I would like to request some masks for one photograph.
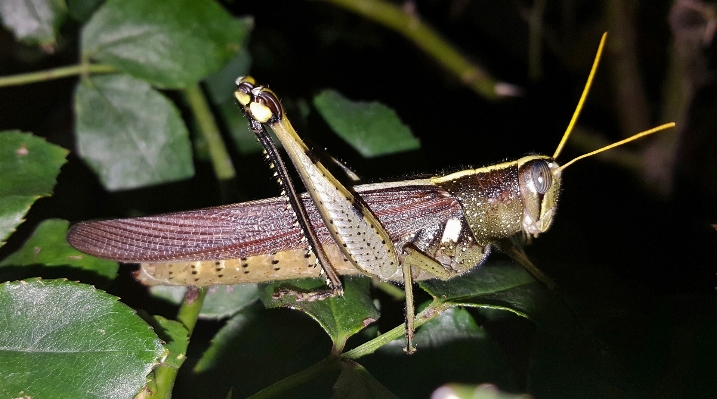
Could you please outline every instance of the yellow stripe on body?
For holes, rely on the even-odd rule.
[[[508,161],[510,162],[505,162],[475,169],[469,169],[456,172],[447,175],[441,176],[436,176],[429,179],[431,183],[435,184],[439,184],[456,180],[461,178],[491,171],[499,170],[514,166],[516,165],[516,161]]]

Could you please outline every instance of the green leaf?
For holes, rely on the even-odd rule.
[[[341,363],[342,368],[340,376],[334,386],[335,391],[333,398],[350,399],[362,399],[367,398],[388,399],[399,398],[392,393],[384,386],[377,381],[364,367],[359,364],[349,360],[346,360]]]
[[[357,102],[349,100],[336,91],[332,90],[325,90],[314,97],[314,105],[332,129],[364,157],[373,157],[411,150],[419,148],[420,142],[412,134],[409,128],[404,125],[393,110],[377,102]]]
[[[303,279],[284,282],[276,282],[267,284],[260,297],[267,307],[289,307],[302,311],[316,320],[333,340],[334,346],[337,351],[343,348],[347,339],[379,318],[379,314],[370,295],[370,279],[362,276],[345,277],[344,284],[344,296],[315,301],[297,301],[289,295],[280,300],[274,299],[271,295],[280,288],[287,288],[301,292],[308,292],[319,289],[326,289],[321,279]]]
[[[229,317],[248,306],[258,299],[258,289],[257,284],[238,284],[234,285],[223,285],[212,287],[206,295],[199,317],[205,319],[220,319]],[[184,296],[187,288],[180,286],[161,286],[160,285],[149,288],[153,296],[164,299],[174,304],[179,305],[184,300]]]
[[[552,328],[564,328],[575,325],[574,317],[558,295],[550,291],[543,285],[532,278],[520,265],[508,260],[497,260],[490,262],[463,276],[446,281],[434,280],[419,282],[420,286],[435,298],[439,298],[443,302],[448,302],[458,305],[511,311],[520,316],[528,318],[540,325]]]
[[[11,254],[0,262],[0,267],[37,265],[54,266],[69,266],[93,272],[99,275],[112,279],[116,277],[119,266],[117,262],[101,259],[85,254],[74,249],[67,243],[66,238],[69,222],[65,220],[55,219],[49,219],[44,221],[38,226],[33,234],[19,250]]]
[[[24,221],[23,217],[28,211],[30,207],[40,196],[8,196],[6,197],[0,197],[0,246],[4,245],[7,238],[17,229],[15,228]]]
[[[457,307],[452,307],[437,317],[427,322],[417,330],[415,335],[416,353],[407,357],[403,350],[405,340],[395,340],[382,347],[373,355],[361,359],[361,363],[368,369],[375,378],[393,392],[400,392],[402,397],[416,397],[423,396],[437,387],[436,382],[443,383],[450,381],[490,381],[501,387],[512,390],[516,388],[515,378],[501,350],[493,341],[486,330],[478,325],[467,310]],[[425,376],[417,380],[416,375]],[[411,382],[410,386],[406,386],[407,381]]]
[[[486,331],[477,325],[470,313],[464,309],[458,307],[449,309],[439,317],[429,321],[421,327],[421,333],[416,335],[415,345],[427,348],[439,348],[450,344],[457,341],[476,339],[485,339],[487,335]]]
[[[219,361],[229,346],[231,346],[238,335],[241,335],[243,330],[250,327],[253,323],[255,318],[259,316],[263,310],[255,305],[235,315],[226,323],[213,339],[211,347],[206,350],[195,367],[195,372],[200,373],[214,368]]]
[[[131,398],[145,385],[147,375],[165,351],[155,333],[132,309],[121,303],[114,297],[87,285],[61,280],[32,280],[0,284],[0,347],[0,397],[67,398]]]
[[[155,315],[150,321],[158,335],[165,343],[165,347],[169,354],[162,360],[162,365],[179,369],[186,359],[186,353],[189,342],[189,335],[187,329],[180,322],[173,320],[169,320],[161,316]]]
[[[57,33],[67,11],[64,2],[60,0],[0,0],[0,16],[5,27],[12,31],[16,39],[29,44],[36,44],[53,46],[57,40]]]
[[[82,22],[87,21],[98,8],[103,4],[104,0],[67,0],[67,5],[68,11],[71,17],[77,21]]]
[[[109,64],[129,74],[158,86],[166,88],[180,88],[192,85],[219,69],[235,56],[250,29],[249,25],[234,18],[223,9],[217,2],[209,0],[108,0],[93,16],[83,29],[81,35],[81,49],[83,57]]]
[[[0,190],[0,246],[4,245],[5,241],[22,221],[29,208],[38,198],[51,195],[61,166],[65,163],[68,151],[58,146],[48,143],[43,139],[30,134],[17,131],[0,132]]]
[[[456,342],[467,340],[483,340],[487,339],[487,334],[484,329],[478,326],[472,316],[464,309],[457,307],[451,307],[438,317],[428,321],[415,332],[414,343],[419,351],[427,349],[438,349]],[[395,340],[380,349],[383,351],[391,352],[397,355],[403,354],[405,345],[405,339]]]
[[[258,300],[258,288],[257,284],[238,284],[236,285],[223,285],[212,288],[206,297],[201,311],[198,317],[206,319],[221,319],[232,315],[254,302]]]
[[[234,389],[231,397],[240,398],[246,397],[294,373],[299,372],[325,358],[331,346],[331,342],[328,337],[315,322],[301,313],[283,309],[266,310],[262,304],[257,302],[247,307],[230,318],[212,340],[211,345],[203,354],[193,370],[180,369],[179,377],[192,386],[192,392],[201,392],[202,397],[212,398],[225,397],[230,389]],[[335,378],[328,380],[314,381],[311,385],[323,384],[324,394],[312,395],[287,394],[282,397],[327,397]]]
[[[418,282],[423,289],[436,298],[460,304],[464,300],[478,296],[491,294],[534,283],[535,281],[522,267],[510,261],[504,260],[500,260],[487,263],[465,275],[460,277],[444,281],[436,279]]]
[[[78,85],[75,96],[76,116],[76,131],[79,153],[99,176],[105,188],[111,191],[129,189],[190,178],[194,173],[188,131],[175,106],[161,94],[144,82],[125,75],[110,75],[83,79]]]

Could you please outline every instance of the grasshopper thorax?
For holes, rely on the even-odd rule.
[[[555,214],[560,187],[560,168],[550,156],[530,155],[517,160],[479,168],[460,171],[448,175],[432,177],[431,182],[445,190],[459,201],[464,211],[464,216],[478,244],[487,245],[509,237],[521,231],[530,236],[536,236],[549,228]]]
[[[518,183],[520,190],[520,196],[523,207],[522,232],[535,237],[549,228],[553,220],[557,206],[558,197],[560,192],[561,176],[561,170],[555,161],[550,157],[538,155],[521,157],[517,162],[518,174]]]

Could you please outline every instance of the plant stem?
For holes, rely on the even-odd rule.
[[[156,390],[151,397],[171,399],[173,387],[177,375],[178,369],[163,365],[161,365],[154,370],[154,375]]]
[[[461,54],[459,50],[437,33],[432,27],[425,23],[414,13],[410,13],[398,6],[382,0],[325,0],[331,3],[354,12],[396,31],[412,41],[418,47],[438,61],[442,66],[455,75],[466,85],[485,98],[492,101],[504,96],[517,95],[518,89],[509,84],[498,81],[480,66],[471,62]]]
[[[0,87],[13,86],[40,82],[72,76],[93,73],[109,73],[116,72],[115,68],[109,65],[97,64],[80,64],[71,66],[57,68],[43,71],[0,77]]]
[[[606,22],[610,32],[611,38],[607,45],[610,55],[613,82],[617,104],[629,104],[629,107],[617,107],[619,119],[624,138],[637,132],[647,129],[650,125],[648,100],[642,82],[637,54],[639,54],[636,42],[637,33],[633,21],[630,4],[619,0],[610,0],[603,3],[605,7]]]
[[[222,190],[222,202],[228,203],[230,198],[229,192],[231,184],[234,184],[236,173],[230,157],[206,98],[199,84],[195,84],[183,90],[188,103],[191,109],[198,126],[200,132],[206,141],[208,146],[210,156],[215,174],[220,182],[220,186]]]
[[[326,373],[341,368],[341,360],[355,360],[363,356],[374,352],[382,346],[405,335],[405,326],[401,325],[367,342],[360,346],[337,357],[333,356],[329,356],[318,363],[288,377],[283,379],[249,397],[252,399],[262,399],[276,397],[285,397],[287,392],[291,389],[314,379]],[[434,301],[425,309],[416,316],[415,321],[415,327],[419,327],[428,321],[438,316],[446,310],[457,305],[439,301]]]
[[[279,381],[260,391],[249,397],[252,399],[260,399],[278,397],[286,397],[286,392],[293,388],[301,385],[323,375],[328,372],[335,370],[340,369],[341,365],[340,359],[336,357],[330,356],[311,366],[301,371]]]
[[[196,324],[197,319],[208,291],[208,287],[201,287],[197,288],[198,294],[196,298],[191,302],[185,299],[180,306],[176,319],[185,326],[190,337]]]
[[[185,298],[180,307],[176,318],[187,330],[189,338],[191,336],[208,291],[207,287],[197,288],[197,297],[190,301]],[[173,388],[178,372],[178,368],[171,367],[166,365],[160,365],[154,371],[156,390],[152,396],[158,398],[162,398],[171,399]]]
[[[542,53],[543,27],[544,15],[546,4],[546,0],[535,0],[527,18],[528,22],[529,37],[528,52],[529,76],[532,81],[538,81],[542,76]]]
[[[400,288],[388,282],[381,281],[376,277],[372,277],[373,283],[378,290],[382,291],[388,295],[395,300],[405,300],[405,292]]]
[[[382,346],[405,335],[405,325],[400,325],[387,332],[349,351],[342,354],[341,357],[346,359],[355,360],[361,357],[372,353]],[[434,301],[426,308],[415,317],[414,328],[417,328],[432,319],[438,316],[446,310],[456,304]]]

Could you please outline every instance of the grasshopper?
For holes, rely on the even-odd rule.
[[[404,284],[406,293],[406,352],[413,352],[414,313],[412,287],[414,281],[438,278],[446,280],[459,276],[482,264],[493,247],[498,247],[519,261],[535,277],[552,288],[553,284],[522,253],[511,246],[509,239],[518,232],[533,238],[548,230],[553,220],[560,191],[562,170],[576,161],[673,126],[668,123],[578,157],[560,167],[555,161],[572,131],[592,82],[606,39],[603,35],[591,72],[573,117],[553,156],[529,155],[514,161],[427,178],[346,187],[333,176],[311,152],[292,127],[276,94],[250,77],[237,78],[236,99],[243,108],[284,189],[286,196],[204,209],[138,218],[83,222],[71,227],[67,239],[73,247],[88,254],[124,262],[142,263],[136,277],[146,285],[172,285],[205,286],[325,276],[328,290],[311,293],[280,291],[275,296],[294,295],[299,300],[318,300],[343,293],[339,275],[365,274]],[[281,142],[307,190],[305,194],[297,194],[281,158],[263,126],[269,126]]]

